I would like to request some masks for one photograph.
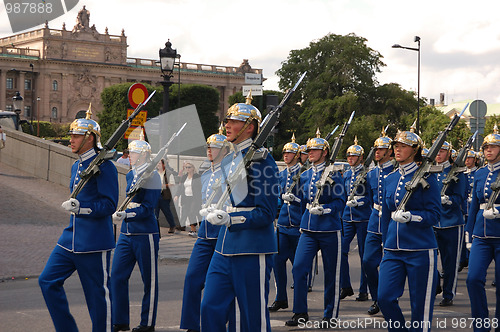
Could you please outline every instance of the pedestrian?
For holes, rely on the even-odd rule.
[[[131,165],[129,157],[129,149],[124,149],[122,153],[122,155],[117,161],[117,163],[125,165],[131,168]]]
[[[271,330],[268,307],[269,282],[272,265],[272,254],[276,253],[277,249],[274,233],[274,221],[277,211],[279,187],[278,170],[276,163],[270,154],[264,154],[262,158],[253,160],[246,170],[246,178],[234,181],[231,175],[239,166],[258,133],[262,119],[259,110],[250,104],[252,98],[248,95],[246,103],[236,103],[228,109],[225,126],[228,143],[232,143],[233,151],[222,160],[223,176],[230,176],[230,182],[223,185],[231,185],[230,200],[226,201],[226,211],[216,210],[209,213],[206,218],[212,224],[222,226],[218,238],[213,256],[207,273],[206,284],[201,309],[201,328],[203,332],[224,331],[233,303],[237,302],[240,314],[241,330],[249,332]]]
[[[5,146],[6,139],[6,135],[3,131],[2,127],[0,125],[0,149],[3,149]]]
[[[159,198],[158,204],[155,210],[155,216],[159,221],[159,213],[161,209],[169,225],[168,233],[171,234],[175,233],[175,220],[170,206],[172,199],[172,194],[171,187],[169,183],[170,179],[170,175],[172,175],[174,171],[168,164],[168,163],[165,159],[161,159],[160,163],[158,165],[158,172],[160,175],[162,186],[161,194]]]
[[[354,185],[357,178],[363,170],[363,159],[364,149],[357,143],[357,137],[355,137],[354,144],[349,147],[346,154],[348,163],[351,168],[343,174],[344,187],[347,197],[353,194],[353,198],[347,201],[342,216],[343,224],[342,245],[341,284],[340,300],[355,294],[351,285],[349,269],[348,256],[350,249],[350,245],[355,236],[357,237],[358,252],[361,262],[363,258],[365,242],[367,234],[368,221],[372,211],[372,198],[369,192],[369,187],[366,182],[360,183],[355,189]],[[355,301],[367,301],[368,299],[366,276],[363,265],[361,268],[359,294]]]
[[[383,183],[384,191],[382,206],[382,228],[384,251],[379,272],[378,304],[386,321],[391,323],[387,326],[389,331],[402,330],[411,323],[412,331],[429,331],[432,323],[433,306],[437,282],[437,244],[433,226],[439,222],[441,205],[440,193],[435,174],[430,174],[424,179],[429,187],[425,189],[420,185],[409,198],[404,211],[397,209],[406,193],[406,184],[411,180],[419,166],[415,163],[421,160],[422,141],[418,135],[410,131],[402,131],[397,134],[393,141],[393,147],[396,161],[400,164],[398,169],[388,175]],[[411,322],[406,322],[398,302],[403,294],[407,278],[410,297],[411,315]]]
[[[121,222],[121,228],[113,259],[111,278],[112,312],[113,318],[113,332],[130,330],[129,293],[129,279],[137,262],[144,285],[141,310],[141,317],[139,325],[131,330],[134,332],[149,332],[154,331],[156,321],[158,301],[158,256],[160,233],[158,222],[154,212],[159,200],[161,189],[161,177],[155,170],[145,181],[143,186],[137,191],[124,211],[117,211],[112,215],[115,222]],[[145,141],[140,139],[131,142],[128,147],[130,151],[130,159],[132,168],[126,175],[127,184],[126,191],[128,192],[145,176],[145,171],[151,164],[151,146]]]
[[[374,302],[368,310],[368,315],[376,315],[380,310],[377,301],[378,296],[379,274],[379,267],[383,254],[381,216],[383,197],[383,182],[386,176],[394,170],[394,165],[392,161],[393,154],[392,145],[392,139],[386,136],[385,130],[383,130],[381,137],[377,138],[374,143],[374,159],[377,164],[367,175],[368,188],[371,196],[373,204],[368,224],[362,263],[363,268],[366,274],[366,278],[371,297]]]
[[[464,218],[466,199],[467,182],[466,175],[462,172],[455,175],[455,179],[451,181],[447,188],[445,193],[442,192],[444,181],[447,177],[452,167],[452,147],[450,143],[445,141],[439,151],[435,159],[436,163],[442,166],[443,170],[437,174],[438,186],[441,192],[441,206],[442,205],[440,221],[434,227],[436,237],[443,271],[443,284],[441,288],[439,277],[437,289],[442,289],[443,298],[439,305],[444,307],[453,305],[453,299],[456,293],[459,263],[462,243],[464,239]]]
[[[338,317],[340,296],[341,234],[341,223],[340,214],[345,204],[345,195],[342,185],[342,177],[339,171],[328,171],[330,180],[326,182],[321,196],[317,202],[314,201],[324,171],[330,148],[328,142],[320,137],[318,132],[317,137],[309,139],[307,145],[308,156],[311,167],[301,175],[299,196],[291,195],[286,200],[291,201],[297,201],[301,203],[303,213],[301,219],[300,229],[301,233],[297,247],[292,270],[294,282],[294,292],[293,315],[291,319],[285,322],[285,326],[298,326],[309,321],[307,297],[308,293],[307,277],[311,270],[314,258],[319,250],[321,250],[324,272],[324,303],[323,320],[327,326],[331,326]]]
[[[191,254],[186,272],[184,283],[180,328],[186,329],[190,332],[200,331],[200,313],[202,292],[205,286],[205,280],[208,268],[216,246],[218,236],[221,226],[212,224],[206,221],[206,216],[208,209],[203,212],[204,217],[201,222],[198,232],[198,238],[195,243]],[[207,157],[211,164],[210,168],[205,171],[201,176],[202,188],[202,198],[204,205],[219,185],[222,179],[221,168],[221,161],[228,152],[228,143],[224,141],[227,137],[223,135],[223,128],[221,127],[218,134],[211,135],[207,140]],[[234,328],[234,318],[232,327]]]
[[[295,141],[295,137],[293,134],[291,141],[285,144],[282,151],[286,168],[280,172],[280,183],[282,202],[278,218],[276,231],[277,235],[278,253],[274,254],[274,271],[276,287],[276,296],[274,302],[269,308],[269,312],[274,312],[279,310],[288,308],[287,285],[287,270],[286,263],[289,260],[293,267],[295,253],[300,235],[300,223],[302,216],[301,204],[296,199],[285,200],[290,193],[298,197],[299,184],[295,177],[300,177],[301,164],[297,161],[300,157],[300,147]]]
[[[471,307],[474,331],[489,331],[491,327],[490,322],[488,304],[485,288],[487,270],[493,259],[495,261],[495,280],[500,280],[500,264],[497,264],[500,260],[500,213],[498,208],[500,204],[499,197],[494,201],[491,209],[487,209],[490,200],[494,193],[493,187],[498,181],[498,175],[500,171],[500,135],[495,125],[493,133],[485,136],[481,149],[488,164],[480,168],[475,172],[472,196],[466,228],[466,242],[471,243],[469,258],[468,276],[466,281]],[[494,318],[497,322],[500,318],[500,283],[496,283],[496,309]]]
[[[198,213],[201,207],[201,183],[200,176],[196,171],[195,166],[190,162],[185,162],[183,166],[182,177],[181,175],[177,189],[177,195],[173,198],[176,203],[180,202],[181,210],[180,226],[190,226],[189,236],[197,237]]]
[[[111,331],[111,309],[109,291],[109,276],[111,252],[115,245],[113,231],[112,214],[117,209],[118,193],[118,182],[116,166],[110,161],[104,161],[99,167],[99,173],[91,178],[76,197],[62,203],[63,208],[71,213],[69,226],[65,228],[49,258],[45,267],[38,280],[56,331],[61,332],[67,332],[78,331],[75,320],[71,314],[63,285],[65,280],[77,271],[83,288],[92,324],[92,331]],[[100,129],[98,122],[90,119],[90,111],[85,119],[76,119],[70,126],[70,144],[72,152],[78,155],[78,159],[71,168],[70,191],[74,189],[81,180],[80,175],[96,157],[99,151]]]

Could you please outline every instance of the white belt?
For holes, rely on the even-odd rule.
[[[228,206],[226,207],[226,211],[227,213],[238,212],[246,212],[251,211],[255,209],[255,207],[238,207]]]
[[[374,209],[380,212],[381,210],[382,212],[382,206],[378,204],[374,203],[373,206]]]
[[[480,209],[484,210],[488,209],[487,208],[488,203],[481,203],[480,205]],[[500,204],[494,204],[493,207],[500,207]]]

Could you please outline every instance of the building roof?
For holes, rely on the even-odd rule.
[[[472,99],[468,100],[459,101],[448,105],[439,105],[435,107],[446,115],[451,118],[455,114],[459,114],[468,102],[469,104],[462,117],[470,118],[471,114],[469,110],[470,103],[471,103],[475,100]],[[487,110],[486,117],[489,117],[493,115],[500,115],[500,104],[499,103],[495,104],[487,104]]]

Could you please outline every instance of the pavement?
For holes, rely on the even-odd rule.
[[[60,208],[61,203],[69,198],[69,188],[40,179],[0,162],[0,253],[0,280],[35,277],[41,273],[50,254],[63,230],[69,224],[69,214]],[[161,237],[159,249],[160,262],[177,261],[188,261],[196,238],[189,236],[187,231],[177,231],[173,234],[168,234],[168,228],[161,227]]]

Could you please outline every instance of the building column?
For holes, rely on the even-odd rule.
[[[5,70],[1,70],[0,73],[0,110],[5,111],[6,109],[6,83],[7,71]]]
[[[69,74],[62,73],[62,79],[60,91],[60,95],[62,96],[61,101],[60,120],[62,122],[72,122],[72,119],[68,119],[68,98],[67,93],[71,92],[70,91],[69,86]]]

